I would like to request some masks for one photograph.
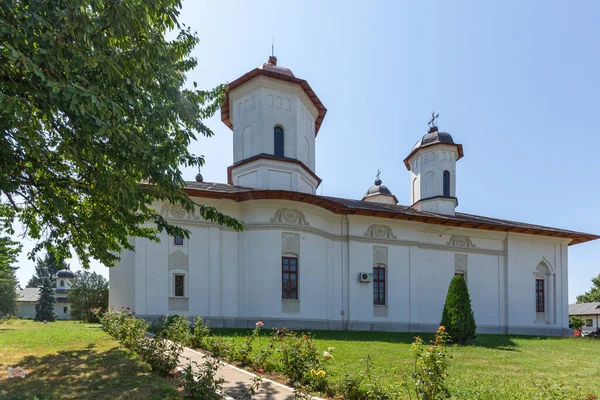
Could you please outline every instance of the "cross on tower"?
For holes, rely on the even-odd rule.
[[[439,116],[439,113],[432,112],[432,117],[428,124],[430,127],[431,128],[436,127],[436,121]]]

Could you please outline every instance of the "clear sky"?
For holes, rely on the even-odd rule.
[[[594,117],[600,112],[600,57],[597,49],[600,37],[600,2],[596,1],[370,1],[187,1],[184,5],[181,21],[195,29],[202,40],[193,52],[200,64],[188,78],[207,88],[233,80],[268,60],[273,36],[279,65],[290,68],[296,76],[308,81],[328,110],[316,142],[316,173],[324,180],[318,194],[359,199],[373,183],[378,168],[383,181],[404,205],[409,204],[409,174],[402,162],[416,141],[425,133],[432,110],[440,113],[438,126],[464,145],[465,157],[457,163],[457,211],[600,234],[600,160],[600,125]],[[217,116],[207,121],[216,134],[214,138],[200,140],[191,146],[193,153],[205,155],[207,163],[202,173],[206,181],[226,182],[226,167],[232,163],[232,133]],[[600,241],[569,247],[569,301],[590,288],[590,279],[600,273]],[[33,273],[33,263],[22,256],[18,277],[23,285]],[[196,171],[184,170],[185,178],[193,181]],[[95,264],[94,269],[108,276],[107,268]],[[72,269],[79,269],[77,260],[71,260]]]

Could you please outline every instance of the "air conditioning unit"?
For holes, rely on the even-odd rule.
[[[367,283],[372,281],[373,275],[372,273],[361,272],[360,274],[359,272],[359,281],[362,283]]]

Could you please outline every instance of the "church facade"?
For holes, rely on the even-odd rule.
[[[246,224],[242,233],[210,223],[171,204],[155,204],[162,216],[192,232],[189,239],[169,237],[162,232],[159,243],[132,237],[135,250],[122,253],[120,263],[110,270],[110,306],[127,306],[151,320],[167,314],[201,315],[215,327],[253,327],[258,319],[267,326],[317,330],[433,331],[438,327],[449,283],[455,274],[463,275],[469,289],[478,333],[568,335],[568,246],[599,238],[594,235],[456,212],[456,164],[463,156],[463,147],[433,124],[403,161],[410,174],[411,206],[401,205],[379,178],[360,201],[316,195],[320,181],[315,168],[315,144],[326,110],[310,85],[270,57],[269,61],[232,82],[221,111],[222,121],[233,130],[233,165],[228,168],[228,184],[203,182],[201,175],[186,184],[186,191],[197,203],[210,205]]]

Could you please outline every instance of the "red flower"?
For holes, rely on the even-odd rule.
[[[257,373],[258,372],[259,373],[263,373],[264,372],[263,369],[258,369]]]

